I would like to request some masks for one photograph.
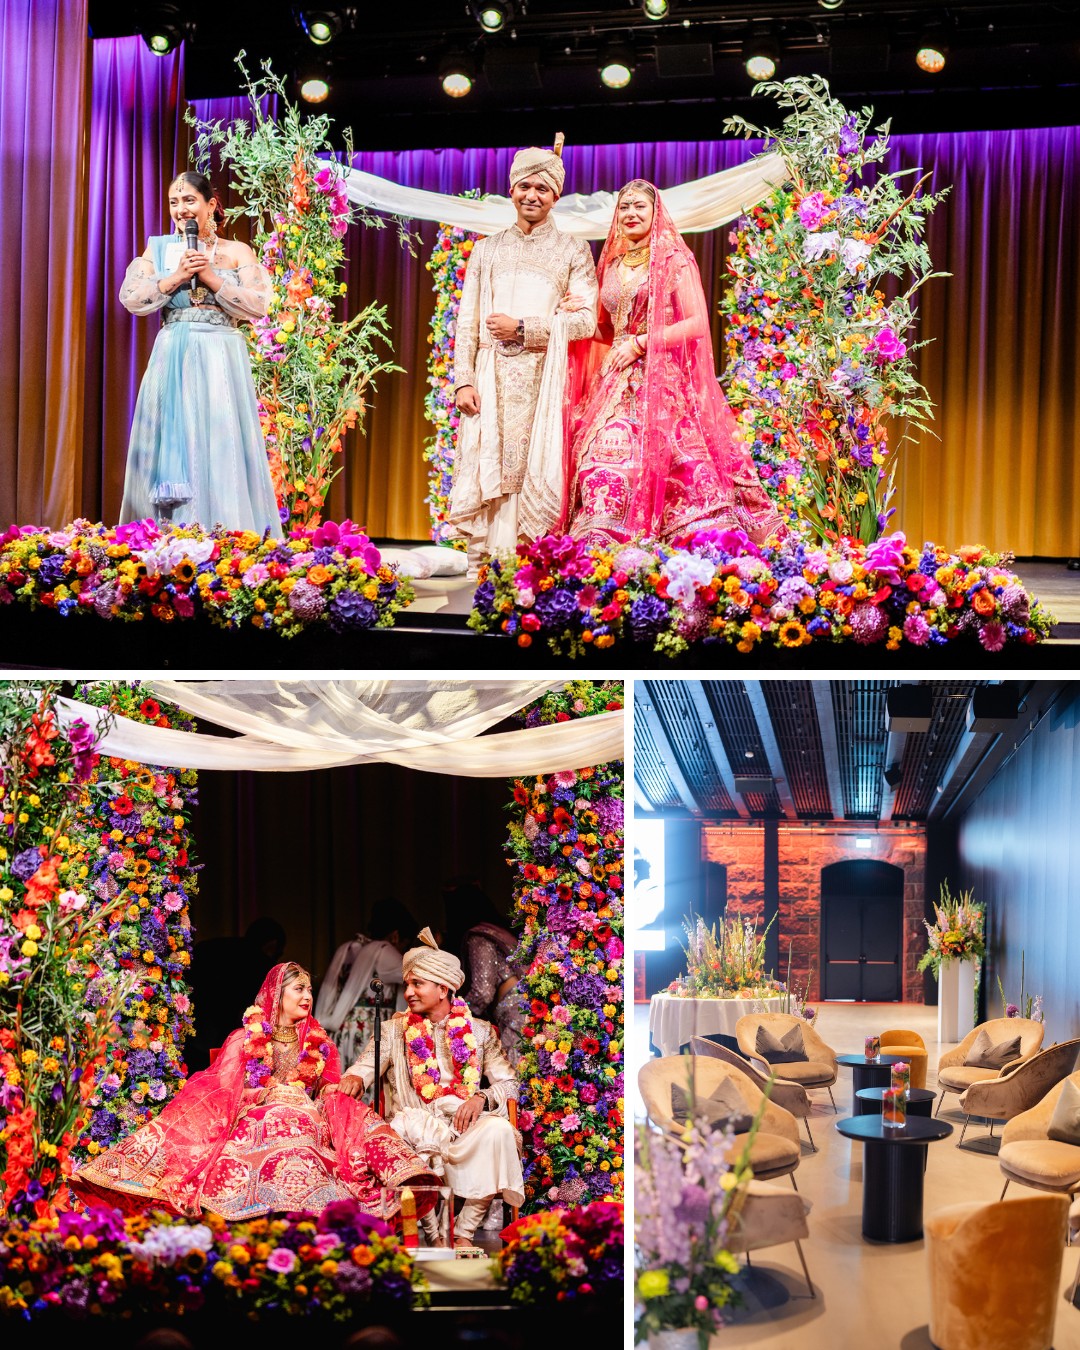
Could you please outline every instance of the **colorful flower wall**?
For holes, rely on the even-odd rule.
[[[517,1068],[521,1085],[519,1125],[525,1141],[526,1209],[535,1211],[555,1204],[573,1206],[622,1193],[624,1099],[623,918],[623,765],[615,763],[514,781],[508,846],[516,872],[514,894],[524,933],[515,961],[523,969],[522,988],[530,1012],[523,1033],[527,1048]],[[596,714],[623,706],[622,682],[573,681],[528,709],[525,724],[532,726]]]
[[[459,415],[456,408],[453,384],[454,349],[457,317],[467,263],[477,236],[455,227],[442,225],[431,257],[425,265],[432,276],[436,300],[430,336],[431,351],[428,362],[429,391],[425,397],[425,415],[434,427],[434,433],[425,446],[424,457],[429,466],[429,492],[425,500],[431,510],[431,538],[437,543],[450,542],[447,515],[455,458],[455,441]]]
[[[190,898],[197,891],[197,868],[192,859],[188,822],[197,798],[195,771],[148,767],[126,760],[102,757],[79,801],[70,834],[86,872],[85,884],[97,904],[110,906],[106,925],[86,963],[86,1001],[93,1007],[119,982],[132,981],[134,986],[113,1018],[116,1028],[106,1063],[98,1070],[88,1104],[91,1114],[82,1148],[90,1156],[110,1146],[156,1114],[188,1077],[182,1046],[192,1030],[192,1006],[186,983],[193,939],[189,915]],[[139,683],[112,682],[80,688],[78,698],[145,724],[191,731],[194,722],[174,708],[162,705]]]

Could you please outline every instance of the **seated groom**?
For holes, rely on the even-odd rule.
[[[515,1132],[506,1114],[506,1100],[517,1095],[518,1085],[491,1023],[473,1017],[466,1003],[455,996],[465,977],[458,958],[438,947],[428,927],[419,936],[422,945],[406,952],[402,960],[408,1013],[396,1013],[383,1027],[380,1073],[388,1077],[394,1101],[390,1125],[464,1201],[456,1226],[456,1245],[469,1246],[493,1199],[498,1195],[512,1206],[524,1202],[523,1179]],[[375,1074],[373,1037],[341,1080],[339,1090],[356,1098],[373,1083]]]

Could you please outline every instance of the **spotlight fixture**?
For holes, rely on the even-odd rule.
[[[933,74],[939,74],[946,64],[947,47],[939,34],[927,33],[922,36],[915,57],[917,66],[926,73]]]
[[[325,102],[329,95],[330,89],[328,80],[323,72],[306,73],[298,79],[300,96],[305,102],[313,105]]]
[[[756,82],[772,79],[776,72],[780,57],[779,45],[769,32],[751,34],[744,44],[743,57],[747,74]]]
[[[513,15],[512,5],[506,0],[474,0],[471,9],[476,20],[484,31],[488,33],[496,33],[503,29]]]
[[[461,52],[452,52],[445,57],[439,67],[439,77],[443,91],[450,97],[455,99],[464,97],[471,92],[476,76],[475,64],[469,56]]]
[[[819,7],[828,11],[834,11],[839,9],[844,5],[844,0],[817,0]]]
[[[641,0],[641,7],[646,19],[653,21],[661,21],[669,16],[671,7],[670,0]]]
[[[624,89],[630,82],[635,68],[633,51],[627,44],[611,41],[602,46],[599,56],[599,64],[600,78],[605,86],[612,89]]]
[[[184,29],[177,6],[169,4],[148,7],[146,20],[140,25],[140,32],[149,50],[157,56],[165,56],[179,46],[185,36]]]
[[[341,16],[330,10],[301,9],[298,16],[301,28],[312,43],[317,46],[327,45],[341,32],[342,26]]]

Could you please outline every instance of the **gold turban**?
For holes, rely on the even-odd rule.
[[[565,168],[558,150],[551,150],[539,147],[531,147],[517,151],[514,157],[510,171],[509,180],[511,189],[520,181],[527,177],[538,177],[550,186],[558,197],[562,193],[565,177]]]
[[[464,982],[464,972],[457,958],[450,953],[439,948],[429,927],[425,927],[418,935],[420,942],[424,945],[408,950],[402,958],[403,972],[406,981],[411,974],[446,986],[455,993]]]

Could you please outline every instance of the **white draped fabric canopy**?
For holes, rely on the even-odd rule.
[[[772,152],[735,167],[662,190],[664,204],[680,233],[706,232],[732,220],[765,197],[788,177],[783,159]],[[343,180],[349,199],[364,208],[409,219],[440,222],[486,236],[513,225],[515,214],[510,198],[492,195],[476,199],[412,188],[357,169],[349,169]],[[560,198],[551,214],[561,230],[580,239],[601,240],[607,237],[614,209],[615,191],[599,191],[586,195],[575,193]]]
[[[227,737],[149,726],[118,716],[112,719],[103,709],[71,699],[59,699],[59,718],[65,726],[78,718],[104,730],[97,748],[102,753],[143,763],[200,769],[299,771],[383,761],[418,770],[470,777],[509,777],[551,773],[623,759],[623,710],[553,724],[487,735],[481,734],[544,694],[560,687],[561,682],[488,680],[470,681],[264,681],[241,680],[194,682],[159,680],[150,683],[155,695],[204,720],[239,734]]]

